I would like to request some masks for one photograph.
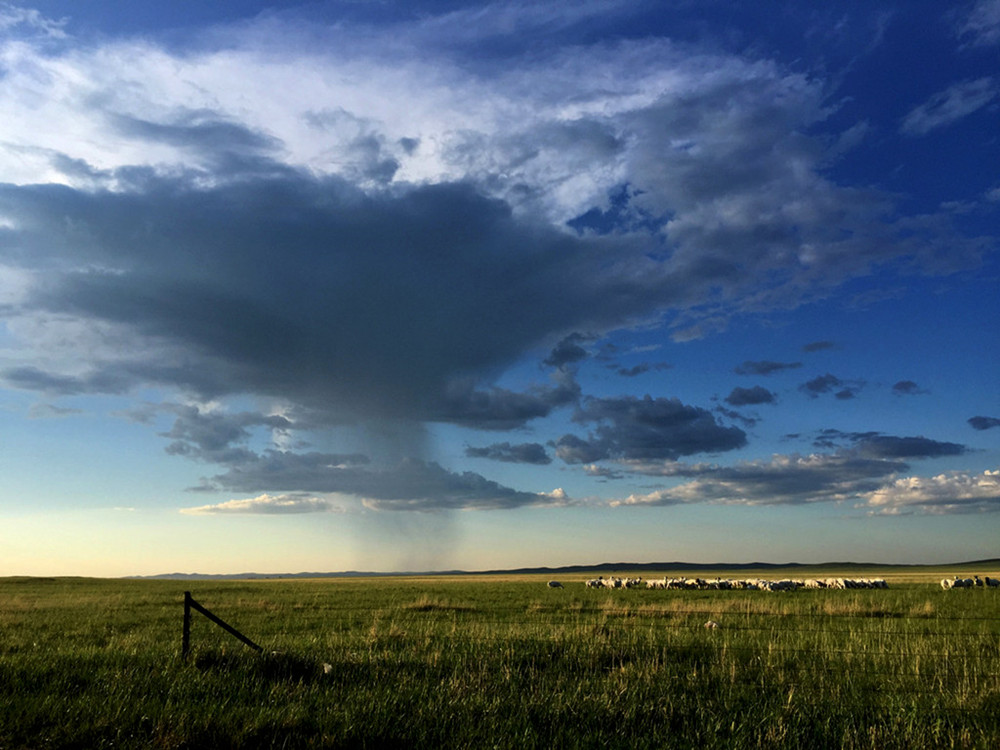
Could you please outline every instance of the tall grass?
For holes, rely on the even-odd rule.
[[[198,582],[0,579],[0,748],[227,747],[800,747],[891,748],[1000,747],[1000,591],[943,591],[931,584],[904,584],[885,591],[703,592],[587,589],[578,581],[552,591],[540,579],[392,579],[363,580]],[[266,648],[259,656],[195,613],[192,622],[192,654],[180,659],[183,590]]]

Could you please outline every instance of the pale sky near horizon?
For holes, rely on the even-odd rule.
[[[1000,556],[1000,0],[847,2],[829,6],[786,1],[376,2],[226,3],[39,0],[0,6],[0,576],[486,569],[628,561],[942,563]]]

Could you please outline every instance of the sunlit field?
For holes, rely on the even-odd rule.
[[[914,568],[864,572],[888,579],[887,590],[705,591],[587,589],[584,575],[559,578],[565,588],[549,588],[543,576],[505,576],[184,582],[74,579],[0,579],[0,748],[401,747],[806,747],[887,748],[1000,747],[1000,589],[941,590],[939,579],[956,573],[1000,577],[998,571]],[[198,613],[192,615],[190,654],[181,658],[183,596],[184,591],[265,649],[258,655]]]

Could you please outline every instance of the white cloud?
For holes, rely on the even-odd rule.
[[[959,28],[959,33],[964,37],[970,38],[972,46],[990,46],[1000,43],[1000,0],[978,0]]]
[[[873,514],[894,515],[915,513],[940,514],[983,512],[1000,512],[1000,470],[988,470],[980,474],[953,472],[930,477],[904,477],[865,496],[865,507],[870,508]]]
[[[570,497],[563,488],[557,488],[550,492],[545,492],[539,493],[541,497],[546,498],[552,501],[550,506],[568,505],[570,502]]]
[[[275,495],[262,494],[256,497],[247,499],[234,499],[221,503],[181,509],[180,513],[192,515],[244,514],[293,514],[323,512],[344,512],[341,508],[322,498],[290,495]]]
[[[954,84],[945,90],[934,95],[907,114],[903,120],[901,128],[902,132],[911,135],[920,136],[925,135],[931,131],[951,124],[975,112],[988,104],[996,98],[1000,92],[996,79],[989,76],[977,79]]]
[[[24,8],[5,2],[0,8],[0,32],[7,32],[13,30],[25,30],[36,35],[55,38],[65,38],[64,30],[65,20],[53,20],[46,17],[36,9]]]
[[[706,161],[743,161],[743,173],[757,172],[762,156],[778,145],[769,163],[800,188],[798,194],[821,188],[807,164],[815,159],[790,132],[823,118],[821,86],[772,65],[719,54],[698,54],[661,39],[554,48],[540,59],[515,56],[488,70],[472,68],[451,47],[462,13],[416,25],[364,30],[365,45],[357,42],[357,27],[324,27],[312,40],[296,25],[268,17],[220,32],[197,50],[176,54],[147,40],[113,40],[52,55],[20,41],[0,45],[6,82],[0,94],[7,156],[0,163],[9,182],[80,181],[81,175],[60,174],[51,164],[53,152],[63,152],[100,170],[144,164],[211,168],[211,155],[188,144],[121,130],[119,117],[172,126],[205,113],[275,139],[284,162],[320,173],[356,178],[365,174],[371,159],[397,161],[397,183],[472,179],[519,207],[527,204],[561,222],[607,200],[607,189],[640,175],[647,205],[658,212],[688,208],[680,202]],[[490,27],[505,28],[511,7],[487,6]],[[546,26],[548,14],[517,5],[520,22]],[[759,204],[743,209],[729,203],[727,216],[759,210]],[[769,140],[753,159],[745,148]],[[585,16],[598,11],[595,5],[576,9]],[[722,175],[714,184],[725,184],[732,175]]]

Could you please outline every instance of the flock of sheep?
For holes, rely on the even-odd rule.
[[[801,588],[818,589],[830,588],[835,589],[884,589],[889,587],[885,579],[858,579],[834,578],[801,580],[797,579],[768,580],[762,579],[735,579],[666,578],[645,580],[645,588],[656,589],[707,590],[746,590],[791,591]],[[640,586],[643,582],[641,578],[608,578],[601,577],[586,581],[586,586],[592,588],[630,588]]]
[[[942,579],[940,583],[941,587],[945,590],[949,590],[955,588],[965,588],[984,587],[996,588],[1000,587],[1000,580],[992,578],[987,576],[982,579],[977,575],[972,578],[964,578]]]
[[[801,588],[812,589],[886,589],[890,587],[884,578],[864,578],[786,579],[776,580],[754,579],[731,579],[669,578],[645,580],[645,588],[656,589],[704,590],[746,590],[791,591]],[[972,578],[947,578],[940,581],[942,589],[985,587],[1000,588],[1000,580],[986,576],[982,578],[977,575]],[[585,581],[588,588],[605,588],[616,589],[640,587],[643,582],[643,578],[633,577],[599,577]],[[547,583],[549,588],[564,588],[561,582],[553,580]]]

